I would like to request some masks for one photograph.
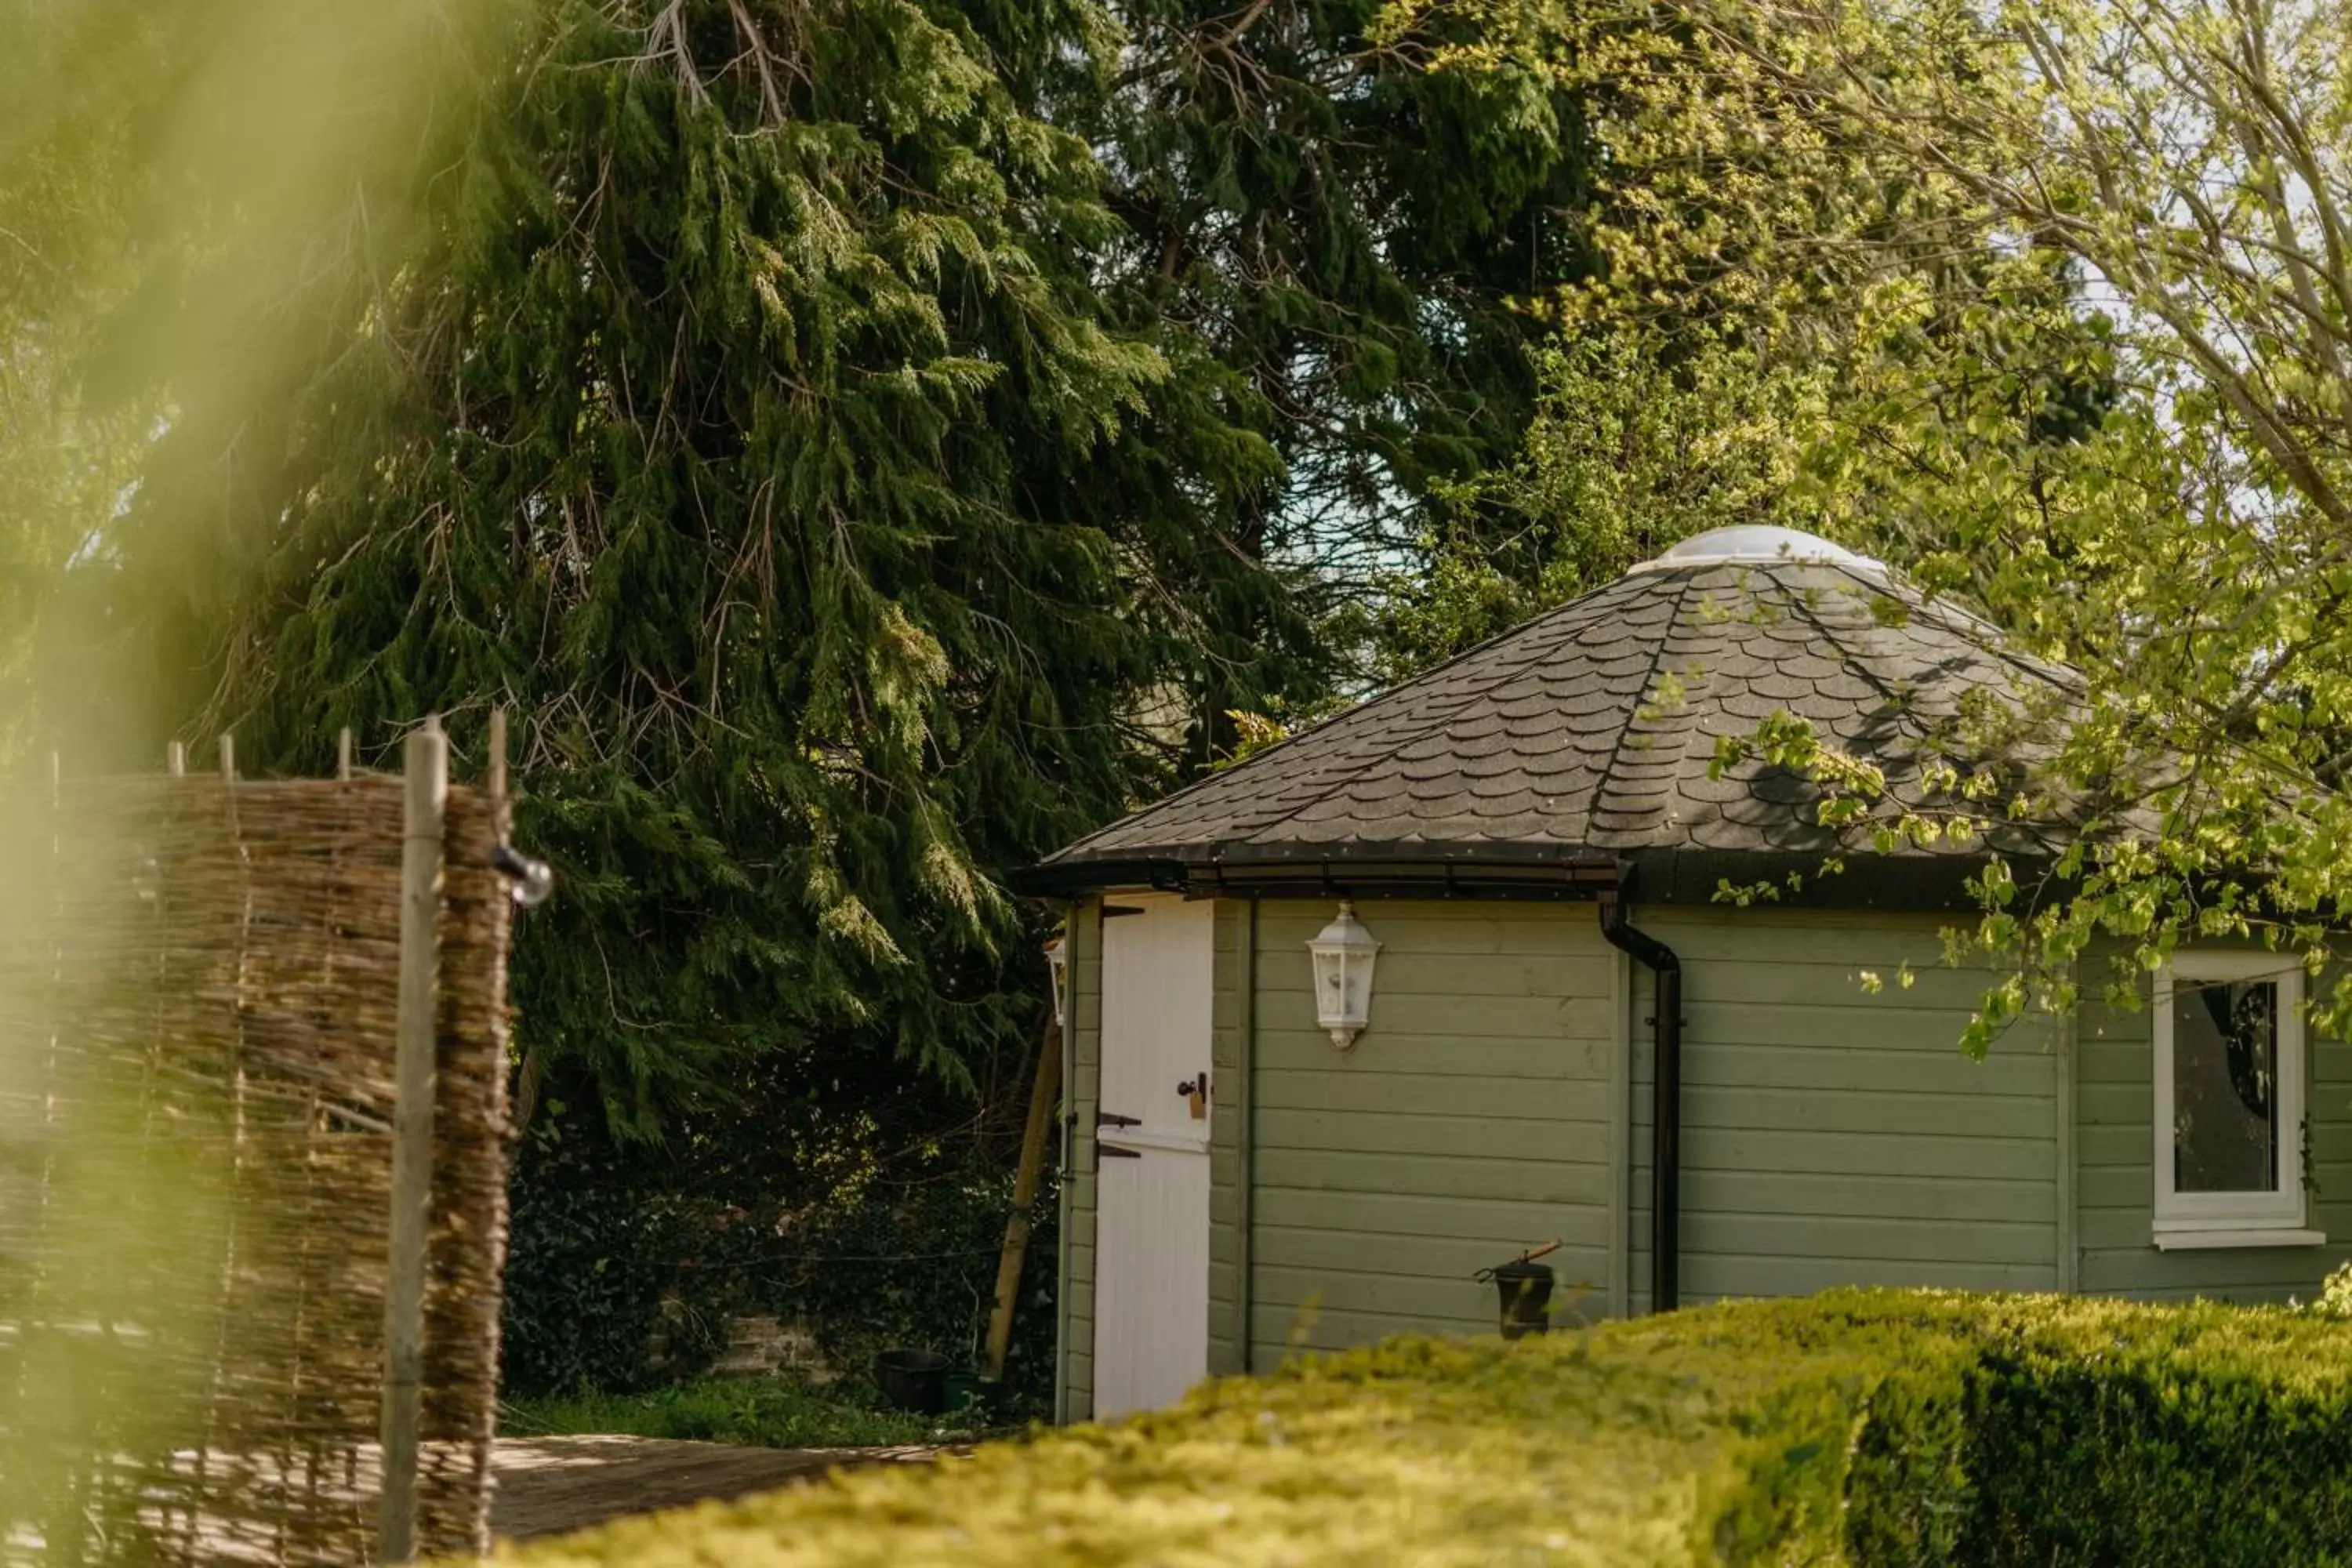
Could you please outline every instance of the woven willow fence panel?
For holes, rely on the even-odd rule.
[[[68,784],[31,833],[20,810],[1,889],[18,911],[0,938],[0,1563],[358,1563],[374,1555],[392,1159],[403,790],[396,777],[285,784],[161,777]],[[501,827],[485,794],[452,788],[446,826],[417,1546],[426,1555],[485,1550],[505,1216],[508,888],[488,862]]]

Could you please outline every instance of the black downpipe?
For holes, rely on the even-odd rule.
[[[1681,963],[1675,952],[1656,938],[1631,925],[1621,897],[1613,889],[1600,896],[1600,926],[1606,940],[1653,971],[1655,976],[1654,1017],[1654,1083],[1653,1124],[1652,1306],[1655,1312],[1672,1311],[1678,1307],[1680,1087],[1682,1031]]]

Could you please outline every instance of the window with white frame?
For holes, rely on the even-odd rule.
[[[2155,1227],[2158,1245],[2258,1245],[2321,1239],[2302,1230],[2305,1211],[2303,1173],[2304,1072],[2303,970],[2293,956],[2264,952],[2183,952],[2158,979],[2155,1002]]]

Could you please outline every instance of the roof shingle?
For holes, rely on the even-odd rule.
[[[1068,847],[1041,868],[1077,873],[1089,864],[1246,862],[1318,848],[1410,844],[1452,858],[1550,849],[1622,855],[1681,847],[1769,855],[1833,847],[1816,814],[1823,791],[1811,780],[1755,757],[1710,777],[1718,739],[1753,736],[1760,721],[1780,711],[1809,721],[1819,734],[1885,771],[1892,797],[1908,806],[1930,805],[1917,776],[1924,759],[1966,756],[1953,728],[1964,690],[1985,688],[2010,706],[2067,698],[2080,687],[2073,672],[2006,649],[1994,627],[1948,604],[1928,602],[1883,568],[1823,545],[1828,559],[1660,560]],[[2046,831],[2007,826],[2011,850],[2046,847]],[[1954,853],[1906,847],[1906,856]]]

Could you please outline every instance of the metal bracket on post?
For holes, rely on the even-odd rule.
[[[436,1039],[439,917],[448,778],[447,739],[436,717],[406,737],[404,748],[404,805],[390,1241],[385,1293],[385,1356],[381,1431],[382,1469],[379,1562],[394,1563],[414,1560],[422,1375],[425,1243],[430,1204]]]

